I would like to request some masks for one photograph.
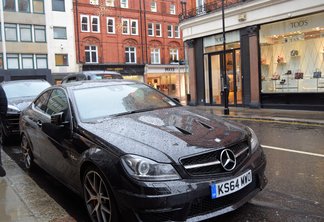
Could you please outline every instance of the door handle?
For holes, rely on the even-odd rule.
[[[37,122],[36,120],[36,124],[40,127],[42,127],[42,123],[39,119]]]

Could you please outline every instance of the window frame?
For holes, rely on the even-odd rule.
[[[20,69],[20,63],[19,54],[17,53],[7,53],[6,56],[7,65],[7,69],[11,69],[15,70]],[[12,59],[17,59],[17,68],[11,68],[10,66],[10,62],[8,61]]]
[[[152,13],[153,12],[157,12],[157,2],[155,1],[151,1],[150,8]]]
[[[160,50],[161,52],[160,48],[151,48],[151,54],[150,52],[151,56],[151,64],[161,64],[161,55]],[[155,61],[155,58],[159,59],[157,60],[159,61]],[[158,55],[158,57],[155,56]]]
[[[9,23],[5,23],[4,26],[5,37],[5,41],[10,42],[18,42],[18,35],[17,24]],[[13,39],[8,39],[7,36],[7,29],[14,30],[15,30],[15,38]]]
[[[172,15],[176,15],[176,5],[174,4],[170,4],[170,14]]]
[[[34,55],[32,54],[21,54],[21,68],[24,69],[34,69]],[[32,59],[32,67],[30,68],[25,68],[24,65],[24,59],[28,59],[26,58]]]
[[[99,0],[89,0],[89,4],[94,5],[99,5]]]
[[[129,8],[128,0],[120,0],[120,8]]]
[[[173,38],[173,25],[172,24],[168,24],[167,26],[167,30],[168,36],[167,34],[168,38]],[[170,27],[171,29],[172,30],[169,29]]]
[[[69,57],[67,53],[55,53],[54,57],[55,59],[55,66],[60,67],[69,66],[69,60],[68,56]],[[60,57],[58,56],[63,56],[63,57],[62,59],[63,63],[62,64],[58,64],[57,61],[57,57]],[[66,56],[66,60],[65,60],[64,60],[64,56]],[[66,61],[66,62],[65,64],[64,61]]]
[[[111,34],[115,34],[116,33],[115,26],[115,18],[113,17],[106,17],[107,31],[107,33]],[[109,26],[109,20],[113,21],[112,22],[112,24],[113,25]],[[109,27],[113,28],[112,29],[112,32],[109,32]]]
[[[65,12],[65,0],[52,0],[52,11]],[[54,2],[58,3],[62,2],[63,3],[62,7],[63,5],[63,9],[61,9],[61,10],[57,8],[55,10],[54,7]]]
[[[155,26],[155,36],[158,37],[162,37],[162,24],[160,23],[156,23]],[[159,30],[160,34],[158,35],[157,33]],[[159,25],[159,29],[157,28]]]
[[[130,34],[133,35],[138,35],[138,20],[136,19],[131,19],[130,22]],[[135,26],[135,27],[133,27],[133,23],[134,21],[136,25]],[[134,28],[135,28],[135,33],[133,33]]]
[[[67,31],[66,27],[60,26],[54,26],[53,29],[53,38],[56,39],[66,40],[67,38]],[[65,32],[65,37],[56,37],[55,34],[55,30],[59,30],[58,29],[64,30]]]
[[[3,11],[7,11],[14,12],[16,11],[16,0],[12,0],[13,3],[13,7],[9,9],[6,9],[6,4],[8,0],[4,0],[3,3]]]
[[[173,61],[178,61],[179,63],[179,49],[177,48],[170,48],[169,50],[170,62]]]
[[[81,14],[80,17],[80,26],[81,24],[80,28],[81,30],[79,31],[84,32],[90,32],[90,16],[88,15]],[[85,25],[83,22],[83,18],[86,18],[87,21],[86,22],[87,29],[85,30],[83,29],[83,25]]]
[[[18,0],[18,12],[25,13],[30,13],[31,12],[30,1],[31,0],[25,0],[25,3],[26,1],[28,5],[28,9],[26,11],[20,10],[20,5],[21,1],[24,1],[22,0]]]
[[[125,63],[128,64],[135,64],[137,63],[137,59],[136,55],[137,57],[136,51],[136,47],[132,46],[129,46],[125,47]],[[132,54],[134,54],[134,61],[132,61]],[[128,57],[128,61],[127,63],[127,59]],[[135,51],[130,50],[132,49]]]
[[[91,19],[91,32],[94,33],[100,33],[100,17],[98,16],[93,16],[92,14]],[[97,31],[94,31],[93,26],[94,28],[94,25],[98,26],[97,27]],[[98,23],[97,24],[94,24],[94,20],[92,19],[97,19]]]
[[[45,11],[44,0],[31,0],[33,1],[32,4],[33,8],[32,6],[33,12],[35,14],[45,14]],[[35,9],[34,4],[37,2],[41,2],[42,4],[42,11],[40,12],[35,12]]]
[[[125,19],[123,18],[121,19],[122,25],[122,34],[125,35],[129,35],[130,33],[130,23],[129,19]],[[126,28],[127,32],[124,32],[125,28],[124,30],[125,26],[124,28],[124,22],[128,23],[127,24],[127,27]]]
[[[94,64],[99,63],[98,52],[98,46],[96,45],[86,45],[85,48],[85,63],[88,64]],[[94,51],[96,54],[96,61],[93,61],[92,54]],[[89,55],[90,60],[88,63],[86,60],[87,57],[86,54],[88,51]],[[95,47],[95,50],[92,49],[92,47]],[[86,47],[89,47],[89,49],[87,50]]]
[[[34,25],[34,41],[40,43],[46,43],[46,27],[42,25]],[[36,31],[38,30],[42,30],[44,34],[44,41],[41,41],[37,40],[37,36],[39,36],[35,33],[37,33]]]
[[[148,24],[148,36],[149,36],[153,37],[154,35],[154,23],[149,22]],[[151,29],[149,26],[152,25]],[[150,34],[150,30],[152,33],[153,34]]]
[[[180,38],[181,37],[180,28],[178,25],[175,25],[174,28],[174,37],[176,38]]]
[[[48,58],[47,54],[36,54],[35,57],[36,65],[36,69],[48,69]],[[39,60],[44,60],[45,57],[46,64],[46,68],[38,68],[40,67],[39,64]]]
[[[20,42],[32,42],[33,40],[32,29],[32,25],[26,24],[20,24],[19,26]],[[22,36],[22,30],[29,30],[30,40],[23,40],[22,38],[23,34]],[[30,28],[27,28],[28,27]]]
[[[106,6],[109,7],[115,7],[115,0],[106,0],[105,3]]]

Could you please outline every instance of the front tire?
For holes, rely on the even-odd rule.
[[[83,183],[83,194],[86,207],[89,215],[92,222],[118,222],[118,214],[116,206],[113,195],[108,183],[103,175],[99,170],[94,167],[90,167],[84,172]]]
[[[21,140],[21,148],[25,165],[26,169],[30,171],[34,167],[33,156],[30,144],[26,136],[26,135],[23,134]]]

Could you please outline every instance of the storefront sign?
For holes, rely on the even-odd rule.
[[[207,37],[206,37],[203,39],[204,43],[204,47],[207,47],[219,45],[223,44],[223,35],[221,34],[217,34],[219,35],[215,35]],[[225,37],[226,39],[226,43],[240,42],[240,38],[239,31],[234,31],[232,32],[226,33]]]
[[[165,68],[165,72],[175,72],[175,68]]]

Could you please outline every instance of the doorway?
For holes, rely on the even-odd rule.
[[[212,54],[208,54],[208,69],[207,76],[205,76],[206,91],[205,100],[207,104],[214,105],[224,105],[224,92],[222,72],[222,63],[223,57],[220,51]],[[228,79],[229,94],[228,97],[229,105],[233,106],[237,106],[242,105],[242,97],[243,99],[242,90],[242,84],[241,61],[241,55],[240,49],[235,49],[226,51],[226,72]]]

